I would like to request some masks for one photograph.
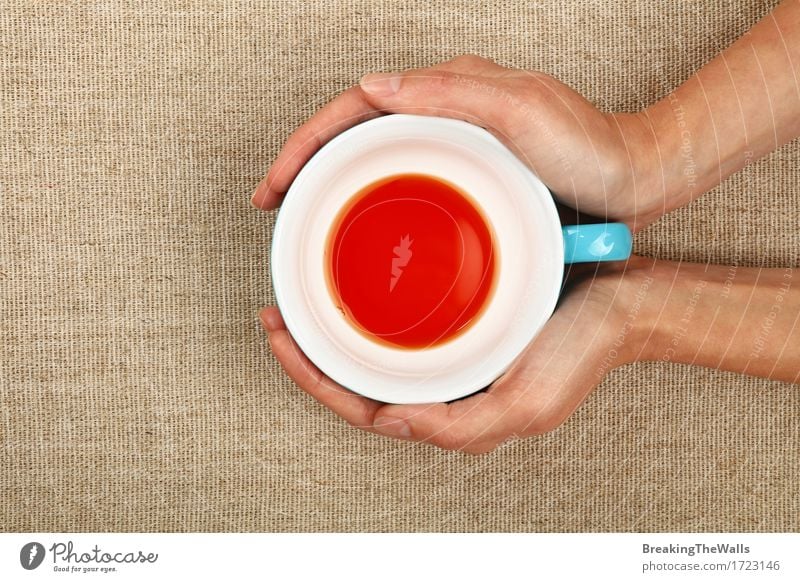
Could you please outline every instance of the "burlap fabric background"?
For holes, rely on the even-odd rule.
[[[270,235],[275,216],[250,209],[249,195],[288,135],[303,119],[366,72],[426,65],[465,52],[476,52],[505,64],[553,73],[606,109],[636,110],[664,95],[767,12],[771,2],[525,2],[521,0],[420,2],[181,2],[169,3],[1,1],[0,6],[0,524],[3,530],[525,531],[798,530],[800,507],[800,391],[793,386],[681,365],[641,364],[616,370],[563,428],[542,438],[509,443],[489,456],[473,457],[359,433],[314,402],[287,379],[268,350],[256,319],[258,307],[274,302],[268,272]],[[732,178],[715,191],[636,236],[637,252],[663,257],[768,266],[799,265],[800,147],[793,143]]]

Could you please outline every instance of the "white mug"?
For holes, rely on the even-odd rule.
[[[454,400],[483,389],[503,374],[542,328],[555,309],[562,283],[565,263],[625,259],[630,255],[631,237],[626,225],[613,223],[562,227],[550,191],[514,154],[486,130],[463,121],[403,114],[383,116],[354,126],[325,144],[298,173],[283,202],[273,235],[271,258],[272,278],[278,305],[290,333],[308,358],[326,375],[356,393],[387,403],[430,403]],[[413,350],[375,341],[356,329],[337,306],[326,280],[326,254],[330,233],[342,208],[363,188],[388,176],[419,173],[452,184],[469,195],[493,230],[496,256],[494,290],[481,311],[465,331],[448,341],[426,348]]]

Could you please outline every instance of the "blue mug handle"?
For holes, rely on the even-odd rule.
[[[561,227],[564,241],[564,260],[566,264],[577,263],[624,260],[630,257],[632,246],[632,234],[626,225],[621,223],[602,223],[600,224],[586,224]]]

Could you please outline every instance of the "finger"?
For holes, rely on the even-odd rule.
[[[374,108],[386,112],[438,116],[460,119],[494,130],[503,130],[504,112],[508,110],[503,100],[515,99],[511,93],[482,76],[464,73],[462,69],[432,68],[396,73],[375,73],[366,76],[359,81],[366,98]]]
[[[513,427],[507,422],[511,417],[503,418],[507,405],[502,396],[485,392],[450,404],[443,403],[426,405],[385,405],[375,412],[374,428],[378,433],[393,437],[426,442],[445,449],[474,453],[488,452],[514,433]]]
[[[285,323],[277,307],[266,307],[260,310],[259,317],[263,326],[267,331],[272,332],[279,330],[285,330],[286,328]]]
[[[381,115],[364,97],[363,93],[359,87],[352,87],[335,98],[321,109],[289,137],[265,178],[257,187],[251,199],[251,205],[261,209],[268,210],[278,207],[285,193],[301,168],[319,148],[343,131],[361,122]]]
[[[270,342],[273,352],[286,370],[288,375],[302,388],[323,404],[331,409],[352,424],[356,423],[361,428],[372,428],[374,432],[402,439],[412,439],[412,434],[402,419],[394,419],[386,414],[380,419],[375,418],[377,410],[386,409],[391,416],[392,409],[404,407],[385,405],[363,398],[368,403],[368,411],[358,410],[363,403],[353,406],[353,398],[361,398],[327,378],[305,357],[286,330],[284,322],[277,307],[265,307],[259,314],[263,325],[270,331]],[[435,434],[434,427],[447,426],[438,419],[438,414],[425,414],[420,418],[414,418],[416,440],[423,439],[425,434]],[[451,430],[443,436],[433,435],[434,444],[447,445],[451,448],[456,448],[453,438],[456,432]],[[465,442],[463,448],[471,449],[480,443],[475,442]],[[442,410],[448,405],[439,404],[433,405],[435,413]],[[414,406],[408,406],[407,414],[415,416]],[[428,405],[418,406],[426,413],[431,411]]]
[[[465,54],[432,66],[431,69],[435,69],[446,70],[465,74],[478,75],[486,75],[499,76],[510,72],[511,70],[498,64],[491,60],[474,54]]]
[[[599,381],[596,376],[600,359],[594,348],[605,344],[605,339],[600,337],[595,314],[589,313],[581,318],[585,303],[575,313],[566,314],[564,309],[558,309],[536,338],[503,376],[494,383],[490,390],[497,394],[502,394],[512,412],[513,420],[509,421],[515,428],[515,433],[520,436],[538,435],[555,430],[580,406]]]
[[[269,340],[273,353],[284,368],[287,374],[298,386],[353,426],[372,431],[374,415],[381,404],[353,393],[324,375],[302,352],[286,330],[278,330],[270,333]]]
[[[588,366],[581,353],[576,355],[574,347],[584,345],[586,337],[593,337],[598,326],[590,317],[582,318],[557,310],[552,318],[506,373],[491,386],[488,391],[450,404],[422,405],[386,405],[375,413],[375,427],[378,432],[395,436],[400,427],[405,427],[405,438],[424,441],[448,449],[456,449],[468,452],[484,452],[492,449],[510,437],[541,434],[555,429],[580,405],[597,382],[590,375],[596,371],[592,357]]]

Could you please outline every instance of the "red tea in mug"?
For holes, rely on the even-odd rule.
[[[417,349],[438,345],[451,339],[466,329],[478,318],[490,295],[496,269],[496,257],[491,230],[477,206],[455,186],[437,178],[418,174],[405,174],[388,177],[366,187],[355,195],[334,221],[327,247],[328,278],[335,301],[351,324],[367,336],[399,347]]]

